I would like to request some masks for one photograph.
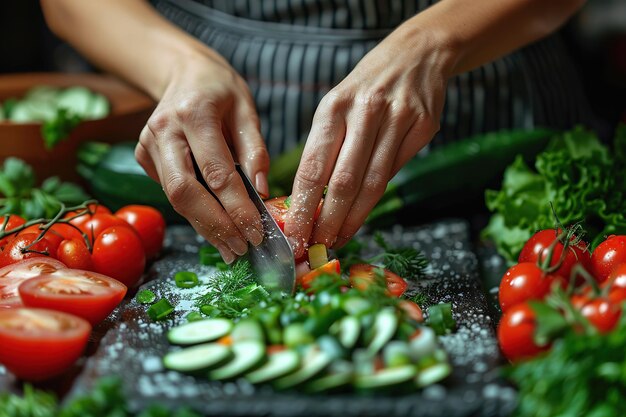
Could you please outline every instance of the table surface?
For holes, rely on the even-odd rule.
[[[242,380],[224,383],[199,379],[162,369],[161,356],[170,348],[165,336],[167,329],[184,321],[184,317],[192,308],[197,289],[181,289],[176,287],[172,277],[176,271],[187,270],[198,273],[201,279],[209,279],[213,269],[198,264],[198,251],[203,242],[190,227],[178,226],[168,228],[165,254],[149,268],[145,283],[139,289],[150,289],[160,297],[166,297],[176,305],[176,312],[170,319],[160,322],[152,322],[145,313],[146,307],[132,300],[132,292],[106,321],[94,329],[87,355],[73,370],[63,377],[42,386],[69,398],[89,390],[103,376],[117,375],[121,378],[132,408],[138,410],[154,402],[172,407],[189,406],[207,415],[226,416],[285,416],[289,415],[360,416],[509,416],[515,404],[517,392],[501,378],[500,366],[504,364],[495,339],[493,302],[483,288],[481,277],[500,276],[504,266],[501,259],[488,250],[474,251],[469,238],[469,228],[466,221],[451,219],[419,227],[405,228],[397,226],[382,233],[394,245],[410,246],[423,251],[430,262],[427,277],[419,281],[410,281],[409,291],[421,291],[427,296],[427,303],[451,302],[458,327],[456,332],[439,338],[449,354],[454,370],[452,376],[445,382],[411,394],[368,396],[350,393],[333,395],[311,396],[292,392],[276,393],[268,387],[255,387]],[[17,390],[18,383],[0,367],[0,391]],[[362,239],[373,244],[366,233]]]

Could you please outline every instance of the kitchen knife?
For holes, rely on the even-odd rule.
[[[258,280],[264,288],[273,293],[282,293],[293,294],[295,287],[295,262],[293,253],[286,237],[268,211],[262,199],[239,164],[236,164],[236,169],[244,184],[250,198],[260,214],[263,231],[263,242],[256,247],[250,244],[247,254],[243,256],[248,259]],[[198,181],[215,197],[214,193],[208,187],[197,165],[194,160],[194,168]]]

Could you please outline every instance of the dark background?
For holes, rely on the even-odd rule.
[[[626,120],[626,0],[589,0],[586,6],[560,31],[581,74],[587,95],[596,116],[605,122],[610,130],[620,120]],[[30,72],[37,71],[58,71],[73,72],[94,70],[73,49],[56,38],[47,28],[39,4],[38,0],[0,1],[0,73]]]

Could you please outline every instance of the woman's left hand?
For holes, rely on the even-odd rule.
[[[297,257],[301,256],[307,243],[322,243],[329,247],[341,247],[358,231],[369,213],[382,196],[388,182],[406,162],[428,143],[439,129],[439,120],[443,107],[447,81],[452,72],[455,54],[437,32],[422,33],[413,26],[405,24],[397,29],[363,58],[349,75],[323,98],[316,111],[311,129],[294,182],[289,213],[285,226],[285,231]],[[312,219],[327,184],[328,188],[319,219],[314,224]]]

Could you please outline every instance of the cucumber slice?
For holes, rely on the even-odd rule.
[[[310,380],[322,372],[331,362],[331,358],[324,352],[320,350],[317,346],[312,346],[307,352],[302,362],[302,366],[293,373],[278,379],[274,383],[274,388],[281,390],[291,388]]]
[[[254,340],[243,341],[233,345],[231,349],[234,355],[233,359],[224,365],[216,369],[212,370],[209,374],[209,378],[213,380],[218,380],[231,379],[241,375],[256,367],[263,362],[266,356],[266,351],[265,346],[262,342]]]
[[[429,327],[422,327],[419,334],[410,341],[409,345],[411,358],[414,362],[418,362],[423,358],[430,356],[437,350],[437,339],[434,330]]]
[[[433,365],[425,369],[421,370],[415,378],[415,382],[418,387],[423,387],[431,385],[435,383],[439,382],[449,376],[452,372],[452,368],[450,364],[446,363],[442,363]]]
[[[310,246],[308,251],[309,263],[310,269],[313,270],[320,267],[328,262],[328,258],[327,249],[324,244],[318,243]]]
[[[289,374],[298,369],[300,365],[300,357],[297,352],[290,350],[286,350],[269,355],[267,362],[259,368],[249,373],[245,376],[248,381],[253,384],[258,384],[272,381]]]
[[[374,374],[376,369],[376,356],[369,353],[369,351],[363,348],[355,349],[352,355],[352,361],[355,367],[355,372],[362,375],[367,374]]]
[[[356,375],[354,382],[355,387],[362,389],[375,389],[393,387],[405,383],[414,379],[417,373],[416,367],[411,365],[405,365],[405,366],[383,369],[371,375]]]
[[[110,110],[110,105],[108,100],[102,95],[97,93],[93,93],[91,102],[86,115],[84,116],[88,119],[98,119],[105,118],[109,114]]]
[[[309,393],[319,393],[334,390],[351,384],[354,376],[354,367],[349,361],[335,361],[330,365],[328,373],[310,381],[304,385],[304,390]]]
[[[363,298],[359,297],[351,297],[343,301],[342,307],[349,315],[358,316],[364,314],[373,310],[373,304],[369,301]]]
[[[205,319],[187,323],[171,329],[168,333],[168,339],[170,343],[182,345],[189,345],[213,341],[225,336],[233,329],[233,325],[232,321],[226,319],[216,318],[214,319]]]
[[[356,344],[359,338],[361,332],[361,328],[360,321],[356,317],[352,316],[345,316],[339,323],[338,335],[340,343],[347,349],[352,349]]]
[[[305,329],[304,323],[292,323],[284,328],[283,333],[283,341],[286,346],[292,348],[313,343],[315,338]]]
[[[200,345],[189,347],[166,354],[163,359],[164,366],[168,369],[181,372],[189,373],[202,372],[221,365],[232,357],[232,353],[230,349],[223,345],[215,343],[209,343]]]
[[[258,320],[254,319],[249,318],[238,321],[232,330],[231,335],[234,344],[243,341],[249,340],[253,340],[265,343],[265,337],[263,328]]]
[[[331,335],[324,335],[317,339],[317,343],[321,350],[325,352],[328,355],[334,360],[340,359],[347,358],[348,354],[347,350],[343,347],[335,337]]]
[[[376,315],[375,321],[372,329],[373,335],[368,345],[368,351],[372,354],[378,353],[393,337],[396,331],[398,324],[398,319],[393,309],[384,309]]]
[[[408,343],[401,341],[391,341],[384,347],[383,352],[383,362],[387,368],[396,367],[411,364],[412,362],[410,353],[410,349]]]

